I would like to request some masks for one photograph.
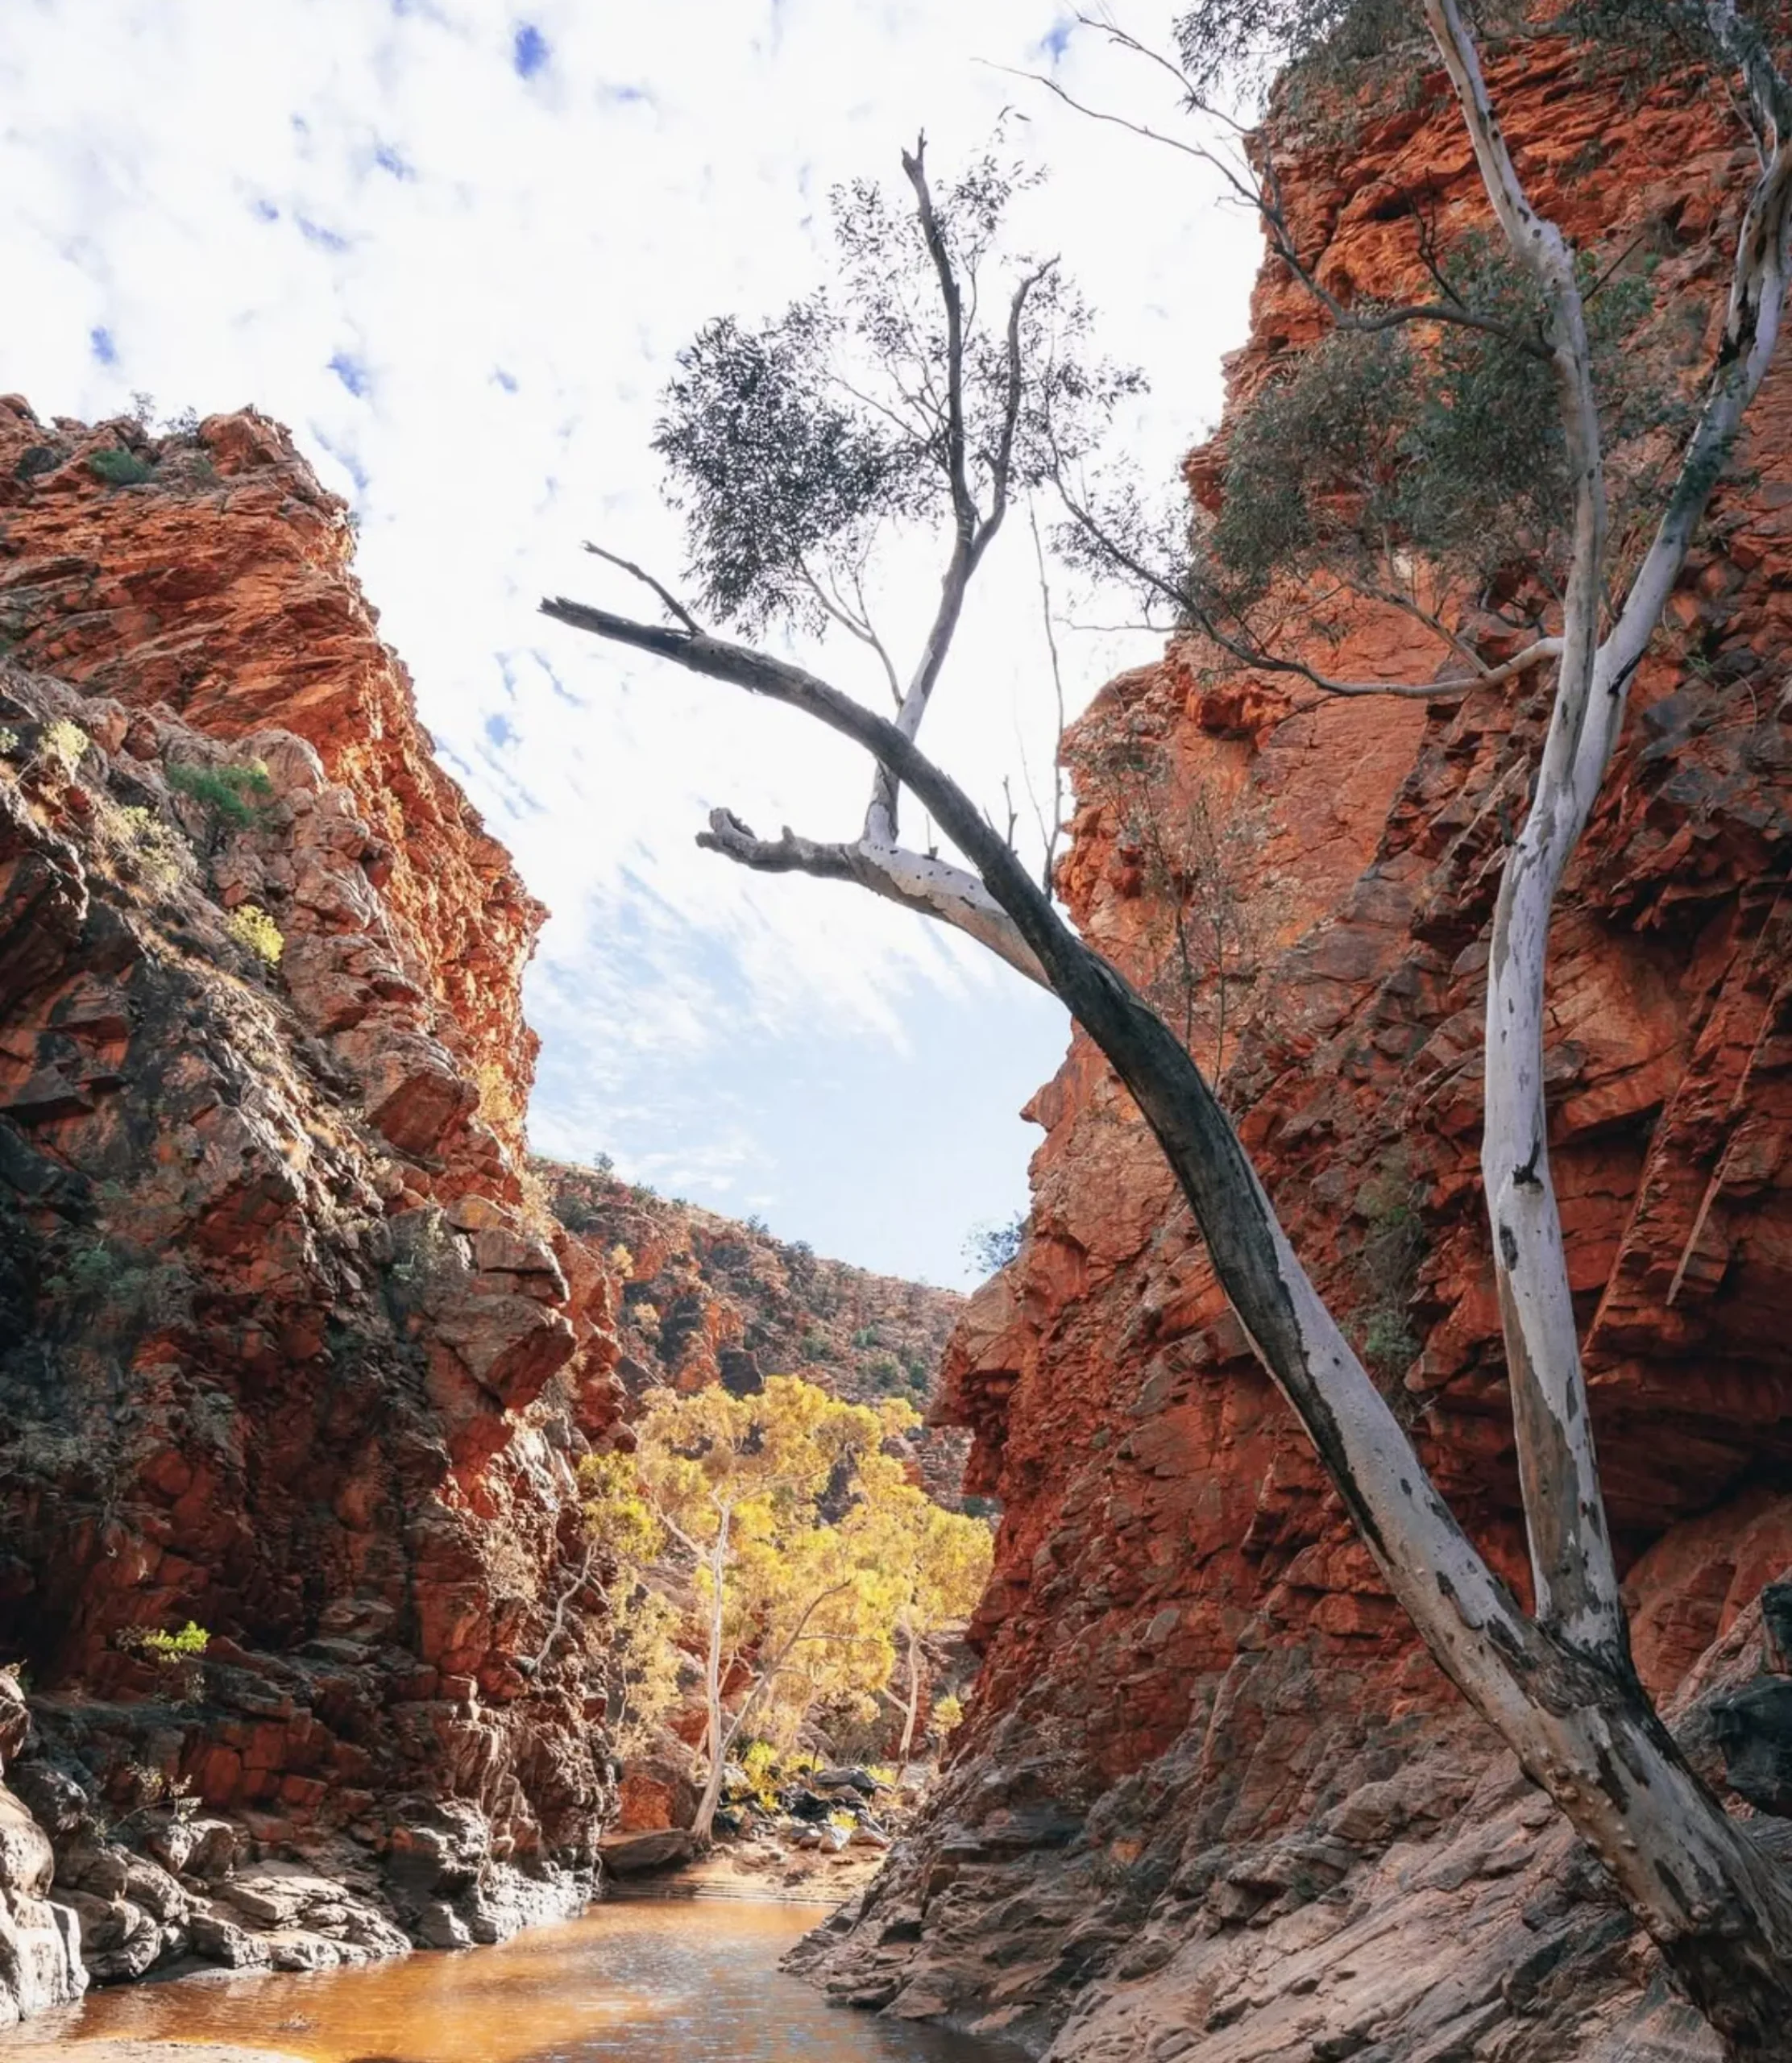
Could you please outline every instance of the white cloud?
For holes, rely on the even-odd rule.
[[[0,22],[0,272],[10,290],[0,378],[45,412],[99,416],[146,388],[168,409],[256,405],[282,419],[363,518],[360,570],[446,755],[554,912],[531,994],[552,1057],[574,1041],[575,1064],[550,1068],[537,1123],[557,1144],[601,1115],[700,1107],[720,1044],[749,1032],[779,1066],[805,1036],[870,1041],[927,1108],[926,1014],[985,1009],[998,1033],[1014,1019],[1010,978],[953,940],[837,887],[745,877],[692,843],[709,807],[824,833],[857,819],[865,776],[849,749],[787,715],[604,650],[534,615],[542,592],[615,592],[578,546],[590,534],[672,571],[681,555],[648,443],[671,355],[711,313],[770,311],[814,283],[825,262],[825,193],[841,177],[894,169],[897,148],[924,124],[940,163],[978,147],[1005,106],[1023,112],[1027,147],[1052,168],[1037,229],[1105,313],[1104,343],[1150,370],[1156,392],[1126,426],[1142,461],[1165,475],[1219,402],[1219,353],[1240,338],[1257,238],[1188,160],[1088,122],[1001,69],[1050,64],[1070,18],[1050,0],[894,0],[844,7],[825,0],[13,0]],[[1023,530],[971,614],[931,726],[933,749],[992,803],[1020,731],[1036,770],[1048,762],[1043,654]],[[1057,60],[1077,89],[1168,119],[1158,85],[1076,35]],[[740,1160],[777,1156],[750,1115],[716,1106],[715,1128],[737,1160],[680,1159],[716,1191]],[[977,1197],[1014,1193],[1024,1138],[964,1173]],[[1081,693],[1139,648],[1073,637]]]

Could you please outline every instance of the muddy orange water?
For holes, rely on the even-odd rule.
[[[314,1974],[194,1978],[98,1990],[78,2009],[19,2029],[22,2038],[63,2044],[70,2063],[79,2063],[82,2040],[134,2039],[243,2044],[321,2063],[1010,2063],[1018,2052],[828,2006],[815,1990],[777,1970],[778,1956],[823,1915],[816,1908],[730,1899],[615,1902],[568,1924],[529,1930],[503,1945],[454,1953],[421,1953],[404,1960]]]

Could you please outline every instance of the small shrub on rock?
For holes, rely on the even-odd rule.
[[[258,760],[241,766],[207,766],[185,764],[170,765],[166,770],[168,784],[173,790],[198,803],[214,822],[243,829],[255,823],[261,803],[273,793],[272,782],[266,766]]]
[[[232,940],[270,966],[279,964],[284,948],[284,936],[272,918],[258,905],[247,902],[233,911],[226,920],[225,929]]]
[[[89,469],[96,477],[112,486],[125,486],[139,484],[151,477],[154,467],[136,454],[119,446],[91,454],[87,462]]]

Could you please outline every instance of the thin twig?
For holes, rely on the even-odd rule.
[[[687,630],[694,635],[701,635],[701,627],[687,608],[662,583],[636,563],[587,540],[583,547],[587,552],[620,569],[650,589]]]

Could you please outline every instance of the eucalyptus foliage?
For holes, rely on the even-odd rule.
[[[1435,57],[1421,0],[1197,0],[1175,25],[1179,53],[1193,101],[1208,105],[1258,104],[1272,85],[1287,104],[1306,106],[1312,89],[1410,92]],[[1641,79],[1670,76],[1674,68],[1722,64],[1704,0],[1569,0],[1553,8],[1527,7],[1514,0],[1465,0],[1461,10],[1484,46],[1524,37],[1567,34],[1595,56],[1603,49],[1620,57]],[[1758,10],[1744,27],[1765,54],[1783,11],[1777,5]]]
[[[1018,249],[1005,234],[1012,201],[1039,176],[987,152],[931,192],[931,214],[957,289],[956,313],[940,293],[940,263],[918,210],[869,179],[838,187],[831,197],[833,283],[757,326],[728,314],[709,321],[678,359],[653,444],[668,467],[668,492],[687,520],[691,575],[700,609],[755,634],[778,624],[824,629],[836,596],[862,616],[861,586],[875,546],[902,525],[963,522],[953,488],[955,440],[961,440],[964,479],[976,512],[986,518],[1094,446],[1118,401],[1142,386],[1137,372],[1088,356],[1089,316],[1082,299],[1055,263]],[[948,370],[956,352],[962,367],[955,398]]]
[[[1503,323],[1504,334],[1445,324],[1429,338],[1412,328],[1336,330],[1270,382],[1237,421],[1230,439],[1222,512],[1196,540],[1195,583],[1234,608],[1251,604],[1276,579],[1329,572],[1362,591],[1392,583],[1395,555],[1421,555],[1446,585],[1534,577],[1558,589],[1569,551],[1572,500],[1567,456],[1537,293],[1511,260],[1478,236],[1463,239],[1439,270],[1454,304]],[[1635,345],[1645,336],[1653,305],[1646,271],[1600,283],[1587,261],[1587,318],[1607,450],[1619,453],[1656,431],[1678,432],[1687,413],[1677,391]],[[1618,478],[1620,504],[1656,484],[1651,454],[1638,450]]]

